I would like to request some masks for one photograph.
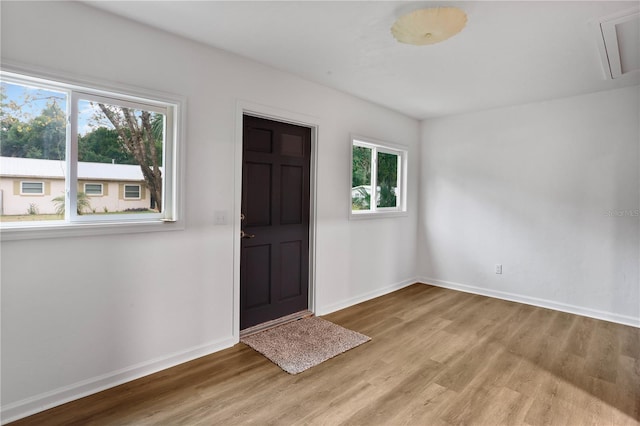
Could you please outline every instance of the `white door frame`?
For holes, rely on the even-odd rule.
[[[309,295],[308,308],[310,312],[316,313],[316,287],[315,283],[316,269],[316,241],[317,207],[317,159],[319,122],[318,118],[269,106],[258,104],[252,102],[239,100],[236,107],[235,147],[234,152],[234,197],[233,220],[234,249],[233,258],[233,310],[232,335],[235,342],[239,342],[240,328],[240,262],[241,250],[240,237],[241,223],[240,219],[242,194],[242,178],[243,116],[248,115],[301,126],[311,129],[310,187],[309,248]]]

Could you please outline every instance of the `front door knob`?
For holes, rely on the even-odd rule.
[[[249,234],[242,230],[241,231],[241,238],[243,238],[250,239],[255,237],[255,235],[253,234]]]

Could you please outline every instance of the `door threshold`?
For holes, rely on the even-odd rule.
[[[312,312],[308,310],[304,310],[286,316],[269,321],[244,329],[240,331],[240,338],[246,337],[257,333],[283,325],[287,323],[314,316]]]

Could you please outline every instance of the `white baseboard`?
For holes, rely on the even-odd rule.
[[[564,303],[506,292],[441,280],[425,277],[419,277],[418,281],[425,284],[491,297],[546,308],[569,313],[622,324],[640,328],[640,318],[613,313]]]
[[[237,338],[226,338],[161,357],[139,364],[85,380],[12,403],[4,405],[0,410],[0,417],[2,425],[48,409],[113,387],[192,360],[232,346],[238,342]]]
[[[416,283],[418,279],[412,278],[405,280],[386,287],[369,292],[325,306],[318,308],[316,314],[319,315],[325,315],[366,301],[398,290]]]

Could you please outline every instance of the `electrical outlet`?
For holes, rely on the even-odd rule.
[[[495,267],[495,273],[498,274],[502,274],[502,265],[500,264],[496,264]]]

